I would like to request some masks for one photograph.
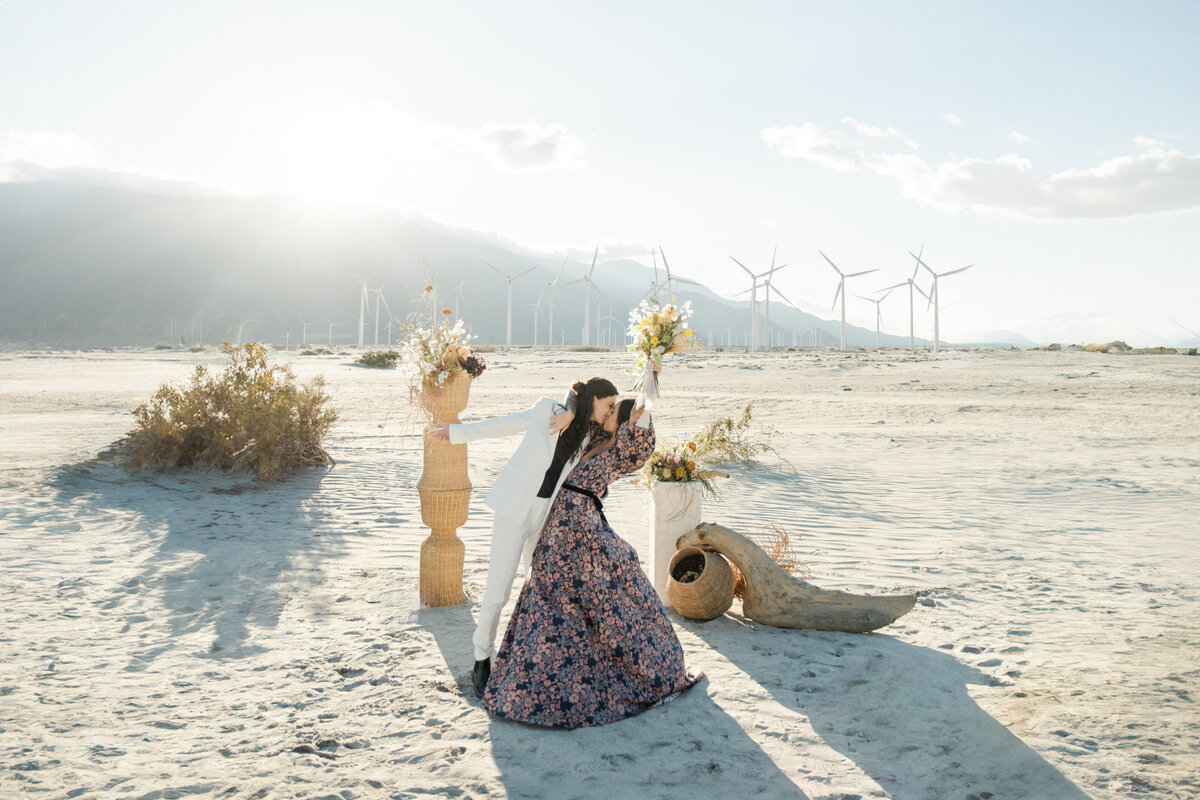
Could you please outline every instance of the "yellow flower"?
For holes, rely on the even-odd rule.
[[[688,328],[683,331],[683,335],[689,337],[694,335],[694,330],[690,328]]]
[[[685,470],[681,467],[675,468],[674,475],[676,480],[682,480],[685,476]]]
[[[697,445],[695,441],[689,441],[686,446],[693,452],[697,450]]]
[[[658,336],[652,336],[650,340],[651,345],[654,346],[658,345],[660,340]]]
[[[686,467],[689,472],[694,472],[696,467],[695,462],[690,460],[686,462]]]
[[[450,315],[454,312],[453,311],[452,309],[447,307],[442,309],[442,313],[445,315]]]

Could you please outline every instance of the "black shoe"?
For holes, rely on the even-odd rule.
[[[482,660],[476,660],[473,669],[473,684],[476,695],[482,700],[490,675],[491,669],[490,657]]]

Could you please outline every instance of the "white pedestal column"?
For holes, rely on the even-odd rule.
[[[650,534],[649,577],[660,599],[667,608],[672,608],[667,596],[668,566],[676,550],[676,540],[701,522],[702,492],[699,482],[658,482],[654,489],[655,518]]]

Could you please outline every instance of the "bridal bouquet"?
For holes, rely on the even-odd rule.
[[[452,309],[443,308],[441,321],[434,324],[431,311],[430,327],[414,327],[408,337],[401,342],[401,369],[408,373],[413,384],[414,393],[419,393],[423,389],[438,389],[452,376],[463,373],[477,378],[486,368],[485,362],[469,344],[474,337],[466,332],[464,320],[459,319],[452,324],[449,319]]]
[[[658,397],[657,377],[653,368],[662,366],[663,356],[669,353],[681,353],[686,351],[688,338],[695,334],[687,324],[692,314],[690,301],[685,302],[681,308],[671,304],[661,307],[643,300],[638,307],[630,311],[628,333],[634,340],[627,348],[638,355],[638,360],[631,372],[639,376],[632,390],[642,391],[649,397]],[[644,390],[647,381],[651,382],[649,390]]]

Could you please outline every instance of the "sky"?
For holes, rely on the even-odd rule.
[[[662,246],[674,270],[730,297],[750,286],[731,256],[758,272],[782,263],[773,285],[797,307],[829,319],[838,277],[821,252],[844,272],[879,271],[848,280],[847,321],[873,329],[877,291],[911,277],[917,252],[936,273],[974,266],[939,282],[941,337],[956,342],[993,330],[1012,330],[1040,343],[1124,340],[1136,346],[1195,341],[1200,322],[1200,2],[604,2],[365,2],[0,0],[0,181],[23,180],[36,168],[86,167],[184,181],[246,194],[291,193],[312,201],[387,205],[471,231],[500,235],[535,254],[571,253],[648,260],[651,246]],[[908,334],[907,291],[897,290],[881,304],[885,331]],[[917,307],[917,336],[932,336],[932,312]],[[930,274],[921,268],[917,284],[929,292]]]

